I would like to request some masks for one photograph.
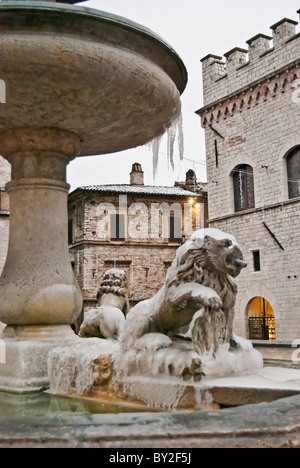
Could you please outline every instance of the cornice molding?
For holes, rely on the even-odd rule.
[[[231,116],[237,111],[241,112],[245,108],[249,108],[253,105],[256,105],[267,100],[270,96],[275,97],[280,93],[284,93],[286,86],[291,86],[295,79],[300,79],[300,60],[295,63],[280,70],[277,70],[263,78],[255,81],[235,92],[204,107],[196,112],[201,118],[201,124],[204,129],[210,124],[217,121],[222,118],[226,119]]]

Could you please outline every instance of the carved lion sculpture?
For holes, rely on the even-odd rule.
[[[150,351],[152,338],[154,335],[153,348],[162,355],[162,359],[168,361],[167,355],[174,344],[170,338],[170,332],[174,331],[183,326],[190,325],[191,335],[196,353],[187,353],[185,366],[181,364],[179,374],[197,377],[201,374],[201,361],[198,357],[206,351],[217,351],[219,345],[230,342],[233,338],[232,327],[237,289],[233,279],[237,276],[246,265],[243,259],[242,253],[234,237],[215,229],[203,229],[195,232],[190,239],[177,250],[176,257],[168,271],[164,286],[153,298],[139,303],[128,314],[123,331],[120,337],[121,346],[124,350],[141,349],[146,348]],[[170,373],[177,372],[173,362],[169,369]],[[161,335],[161,347],[157,344]]]
[[[118,339],[119,336],[124,326],[125,320],[125,316],[129,308],[127,292],[128,287],[126,275],[123,270],[111,269],[106,272],[100,287],[97,298],[98,300],[98,307],[88,310],[85,314],[84,319],[79,332],[81,337],[93,337]]]

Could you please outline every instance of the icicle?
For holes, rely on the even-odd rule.
[[[167,130],[168,137],[167,152],[169,161],[173,170],[175,169],[174,162],[174,146],[177,135],[177,138],[180,162],[183,160],[184,148],[183,125],[182,114],[181,112],[179,116]]]
[[[172,168],[174,171],[174,144],[176,139],[177,123],[176,121],[176,124],[172,124],[167,130],[168,139],[167,146],[168,161],[169,161]]]
[[[180,114],[166,130],[167,136],[167,151],[168,161],[171,166],[173,171],[175,169],[174,158],[174,147],[177,135],[179,155],[180,162],[183,160],[184,151],[184,147],[183,124],[182,114],[180,111]],[[151,144],[152,148],[153,158],[153,178],[155,183],[155,178],[157,171],[159,159],[159,153],[160,145],[163,135],[162,135],[152,140]]]
[[[177,125],[178,131],[178,145],[180,160],[181,161],[183,160],[184,152],[184,144],[183,125],[183,119],[182,112],[181,112],[179,117]]]
[[[162,137],[163,136],[158,136],[160,137],[157,137],[153,140],[152,141],[153,161],[153,178],[155,182],[155,178],[157,171],[159,156],[159,152],[160,144]]]

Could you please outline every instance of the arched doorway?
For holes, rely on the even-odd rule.
[[[274,312],[271,305],[265,298],[261,297],[254,297],[248,305],[247,312],[248,321],[249,337],[250,340],[259,340],[276,341],[275,320]]]

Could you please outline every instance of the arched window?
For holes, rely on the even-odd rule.
[[[286,158],[287,164],[288,189],[289,195],[289,199],[296,198],[300,196],[300,145],[298,147],[291,151]]]
[[[248,209],[255,208],[254,182],[253,169],[250,165],[240,165],[235,167],[233,171],[233,180],[234,196],[235,212],[243,211]]]

